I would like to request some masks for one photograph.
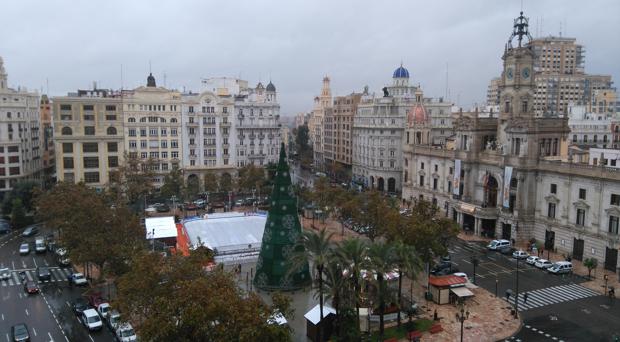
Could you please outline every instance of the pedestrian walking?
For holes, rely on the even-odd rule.
[[[524,293],[523,298],[524,302],[522,303],[526,304],[527,302],[528,297],[528,293],[526,293],[528,292]]]

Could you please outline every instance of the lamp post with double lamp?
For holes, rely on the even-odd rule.
[[[459,322],[460,320],[461,328],[460,333],[461,331],[460,341],[463,342],[464,326],[464,321],[468,319],[470,314],[462,301],[459,305],[459,309],[456,314],[456,318]]]
[[[518,316],[519,288],[519,258],[517,258],[516,261],[516,284],[515,303],[515,311],[514,315],[516,319]]]
[[[498,297],[498,279],[496,276],[495,283],[495,296]]]

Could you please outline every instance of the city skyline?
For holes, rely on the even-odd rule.
[[[377,92],[391,81],[391,73],[401,62],[411,73],[411,84],[420,84],[429,96],[445,97],[463,107],[484,103],[488,82],[502,70],[497,61],[506,39],[504,29],[521,8],[521,2],[498,3],[485,1],[463,4],[453,1],[449,14],[436,4],[398,2],[388,6],[371,3],[358,4],[351,2],[332,4],[325,2],[302,3],[294,8],[281,6],[276,2],[258,5],[248,2],[240,6],[203,4],[191,1],[159,5],[145,10],[145,2],[134,2],[128,5],[114,2],[103,4],[75,4],[46,25],[44,16],[53,12],[55,8],[46,3],[38,4],[33,12],[29,2],[6,6],[7,23],[0,37],[5,44],[0,52],[8,72],[10,87],[22,86],[47,92],[47,83],[52,96],[63,95],[78,88],[87,90],[95,82],[102,88],[121,88],[121,64],[123,72],[122,88],[129,89],[143,84],[151,68],[160,85],[181,90],[201,91],[201,78],[226,76],[247,79],[251,84],[272,82],[278,87],[283,116],[311,110],[313,97],[319,93],[322,77],[328,73],[332,81],[334,95],[345,95],[369,85],[370,92]],[[572,1],[557,9],[557,3],[524,1],[523,10],[529,19],[533,36],[560,35],[574,37],[586,47],[586,72],[608,74],[614,79],[620,76],[620,72],[610,57],[620,52],[616,44],[609,44],[605,33],[613,31],[612,17],[620,3],[599,1],[597,6],[579,7],[579,2]],[[10,21],[25,15],[42,24],[24,27]],[[88,13],[97,13],[102,18],[113,18],[104,25],[91,24]],[[34,54],[31,45],[35,40],[40,48]],[[103,37],[103,43],[98,43],[97,37]]]

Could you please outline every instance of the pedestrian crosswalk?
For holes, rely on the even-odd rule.
[[[554,304],[564,302],[600,295],[600,293],[577,284],[570,284],[568,285],[563,285],[546,288],[520,293],[519,294],[518,310],[523,311]],[[511,296],[508,301],[510,304],[515,305],[515,300],[514,296]]]
[[[51,276],[51,280],[42,281],[38,281],[36,273],[36,269],[23,270],[26,276],[26,280],[31,281],[36,281],[40,284],[55,282],[60,282],[67,281],[67,277],[73,272],[71,268],[66,268],[50,267],[49,269]],[[0,286],[5,287],[10,286],[14,286],[23,284],[19,274],[20,271],[12,271],[10,279],[0,280]]]

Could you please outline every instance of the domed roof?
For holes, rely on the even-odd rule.
[[[413,105],[410,109],[408,113],[407,122],[408,120],[409,127],[416,125],[424,124],[428,122],[428,116],[425,107],[421,104],[417,104]]]
[[[409,78],[409,73],[407,69],[402,66],[402,63],[401,66],[395,70],[393,74],[393,78]]]
[[[256,89],[264,89],[264,88],[263,84],[259,81],[259,82],[256,87]]]
[[[272,82],[270,81],[266,88],[267,91],[274,92],[276,91],[276,89]]]

